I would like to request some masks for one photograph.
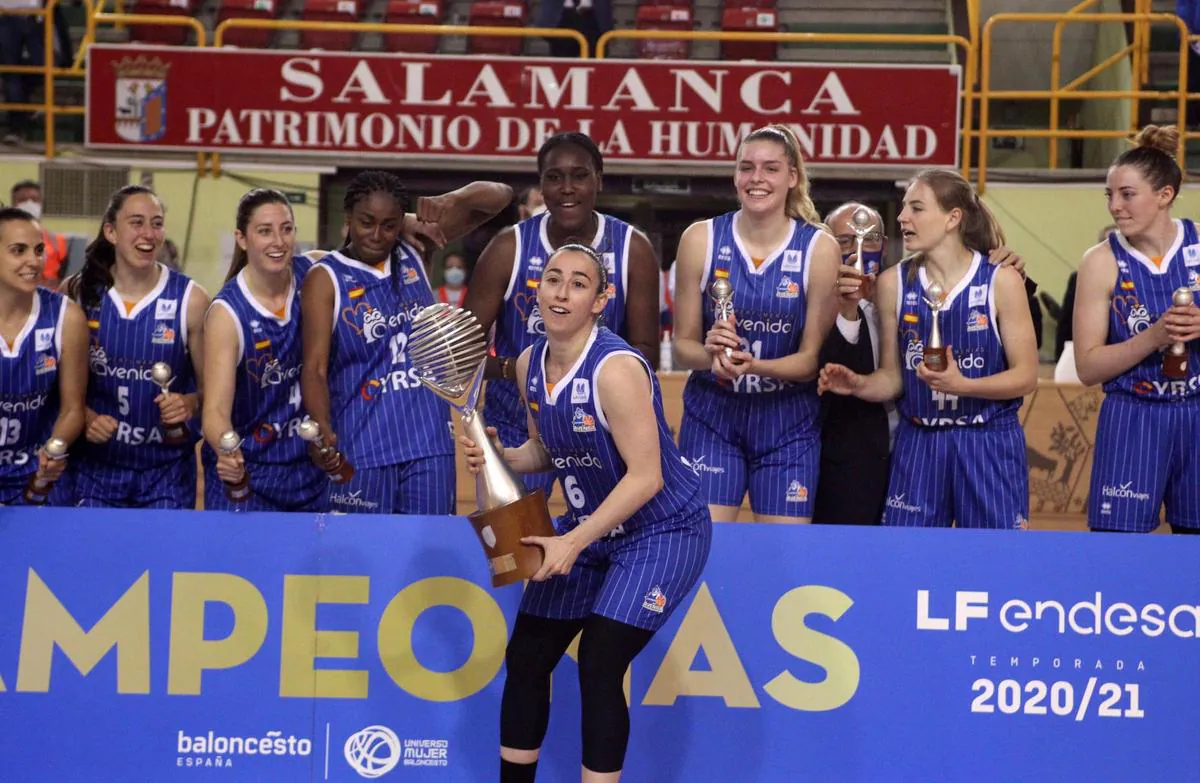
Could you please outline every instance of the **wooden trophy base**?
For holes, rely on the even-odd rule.
[[[1163,357],[1163,372],[1166,377],[1177,379],[1187,378],[1188,373],[1189,358],[1187,353],[1179,354],[1173,354],[1168,350]]]
[[[947,368],[948,362],[948,353],[946,347],[939,347],[935,348],[925,348],[923,352],[923,361],[927,368],[932,371],[939,372],[943,371]]]
[[[237,482],[233,484],[224,482],[224,496],[230,501],[236,503],[247,501],[252,495],[248,473],[244,473],[242,478]]]
[[[163,430],[163,441],[165,445],[177,446],[190,444],[192,442],[191,437],[185,427],[181,425],[164,425]]]
[[[535,545],[523,545],[519,539],[526,536],[540,536],[551,537],[556,535],[549,513],[544,490],[538,489],[518,500],[498,508],[473,514],[468,517],[487,555],[493,587],[501,587],[531,578],[543,565],[543,549]]]

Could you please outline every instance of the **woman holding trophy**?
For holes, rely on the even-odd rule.
[[[301,364],[300,287],[313,261],[294,254],[295,224],[291,206],[283,192],[258,188],[245,193],[237,206],[234,256],[225,284],[216,295],[205,319],[205,390],[202,422],[207,448],[203,451],[205,508],[211,510],[324,511],[328,484],[308,455],[305,442],[299,437],[299,424],[304,418],[299,385]]]
[[[1023,282],[1016,269],[988,264],[985,255],[1005,242],[997,221],[966,180],[951,170],[926,170],[917,175],[907,190],[899,220],[906,251],[913,255],[879,276],[877,297],[882,323],[879,369],[865,376],[836,363],[820,370],[819,391],[853,395],[875,403],[897,398],[901,417],[896,437],[883,524],[898,526],[945,526],[1026,529],[1029,498],[1024,434],[1017,415],[1023,397],[1036,387],[1038,360],[1033,326]]]
[[[302,290],[303,332],[302,401],[312,420],[301,431],[317,461],[335,482],[330,495],[331,510],[357,513],[452,514],[455,506],[454,444],[448,405],[421,384],[408,360],[406,350],[413,317],[435,299],[426,275],[426,257],[440,244],[458,239],[499,212],[512,200],[512,189],[500,183],[476,182],[441,196],[417,199],[416,214],[406,216],[410,198],[397,176],[383,171],[365,171],[353,177],[344,197],[346,241],[339,250],[329,254],[306,276]],[[402,238],[406,232],[422,233],[431,240],[421,249]]]
[[[1094,531],[1150,532],[1158,527],[1160,507],[1166,504],[1166,519],[1174,533],[1200,533],[1200,461],[1196,456],[1197,427],[1200,423],[1200,386],[1196,381],[1200,368],[1192,357],[1200,337],[1200,313],[1193,301],[1200,270],[1200,241],[1195,224],[1187,219],[1171,219],[1171,208],[1180,190],[1183,175],[1174,157],[1180,142],[1176,128],[1148,126],[1137,136],[1136,146],[1117,157],[1107,175],[1106,199],[1117,230],[1083,256],[1078,275],[1073,332],[1077,373],[1084,384],[1104,383],[1105,398],[1099,416],[1089,496],[1088,521]]]
[[[68,488],[57,483],[66,466],[67,449],[83,430],[87,373],[87,328],[81,309],[62,294],[38,286],[44,264],[43,230],[30,214],[17,208],[0,208],[0,400],[7,406],[0,427],[0,505],[65,505],[70,503]]]
[[[188,277],[157,262],[164,240],[164,207],[155,193],[142,185],[128,185],[112,194],[97,236],[88,246],[82,271],[63,282],[67,292],[84,309],[91,337],[86,429],[71,470],[79,506],[100,506],[193,509],[196,501],[195,417],[199,411],[203,358],[203,319],[210,302],[207,293]]]
[[[674,358],[676,368],[693,370],[684,391],[684,413],[680,431],[680,450],[699,472],[703,494],[716,521],[733,521],[748,489],[756,522],[809,522],[813,516],[820,450],[816,385],[820,347],[838,312],[833,288],[841,257],[836,240],[823,228],[810,195],[798,141],[786,125],[770,125],[750,133],[740,145],[734,181],[741,209],[688,227],[680,241],[677,263]],[[711,295],[713,307],[704,306]]]
[[[561,483],[569,505],[568,515],[556,521],[557,536],[522,539],[545,550],[543,564],[526,590],[507,650],[507,673],[501,713],[501,780],[508,783],[532,782],[548,721],[551,673],[575,636],[582,631],[579,660],[582,712],[583,780],[587,783],[619,780],[629,733],[629,718],[621,681],[628,666],[694,586],[707,559],[711,538],[711,517],[700,496],[697,475],[677,451],[664,415],[657,377],[644,357],[597,321],[606,308],[609,285],[603,258],[587,245],[567,243],[548,256],[536,295],[547,333],[517,359],[516,374],[527,409],[527,440],[518,448],[499,449],[504,459],[517,473],[552,472]],[[469,470],[478,474],[484,462],[484,450],[463,436]]]

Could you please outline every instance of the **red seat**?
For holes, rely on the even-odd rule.
[[[223,0],[218,12],[217,25],[229,19],[276,19],[278,12],[277,0]],[[237,47],[262,49],[269,48],[273,31],[265,28],[231,28],[223,35],[223,44]]]
[[[754,8],[768,10],[774,10],[778,7],[776,0],[726,0],[723,9],[739,9],[737,8],[747,9]]]
[[[396,24],[441,24],[443,17],[443,12],[440,0],[389,0],[385,14],[385,22]],[[390,52],[435,53],[438,47],[439,35],[413,35],[389,33],[384,35],[385,46]]]
[[[171,45],[181,45],[186,44],[191,33],[191,27],[180,25],[168,25],[138,24],[129,26],[131,41],[154,44]],[[138,0],[132,12],[136,14],[187,17],[192,16],[194,0]]]
[[[522,2],[483,0],[472,3],[467,22],[473,26],[512,27],[525,27],[526,8]],[[520,36],[496,36],[472,35],[467,37],[468,52],[476,54],[510,55],[514,56],[522,54],[524,41]]]
[[[636,28],[640,30],[689,31],[693,29],[693,18],[691,8],[687,6],[652,3],[639,6],[636,15]],[[690,40],[665,39],[638,39],[638,57],[645,59],[686,59],[690,52]]]
[[[726,8],[723,13],[721,30],[725,31],[742,32],[778,32],[778,16],[776,11],[753,8]],[[748,60],[771,61],[776,59],[778,46],[775,41],[721,41],[721,59],[726,60]]]
[[[359,4],[357,0],[305,0],[302,18],[306,21],[329,22],[359,22]],[[349,51],[353,46],[354,32],[337,30],[302,30],[300,35],[301,47],[309,49],[321,49],[333,51]]]

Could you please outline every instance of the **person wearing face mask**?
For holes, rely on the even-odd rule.
[[[463,306],[467,290],[466,284],[467,276],[466,261],[460,253],[449,253],[443,259],[443,285],[438,287],[437,298],[439,302],[457,307]]]
[[[63,282],[66,292],[83,307],[91,335],[86,436],[72,465],[79,506],[194,509],[196,497],[195,445],[198,439],[193,421],[200,409],[203,371],[203,321],[210,302],[206,292],[186,276],[156,263],[164,237],[164,207],[155,193],[142,185],[128,185],[112,194],[96,239],[88,246],[84,268]],[[165,392],[156,384],[150,369],[159,362],[168,366],[173,378]]]
[[[42,228],[45,250],[45,262],[43,266],[41,283],[53,287],[59,284],[68,259],[69,242],[66,235],[50,232],[43,224]],[[31,180],[25,180],[14,185],[11,190],[11,202],[13,206],[24,211],[40,222],[42,218],[43,208],[43,194],[39,184]]]
[[[1105,194],[1117,231],[1085,253],[1078,270],[1073,336],[1077,375],[1084,385],[1103,384],[1105,395],[1098,419],[1088,507],[1088,526],[1096,531],[1151,532],[1159,526],[1159,510],[1165,503],[1166,519],[1174,533],[1200,534],[1200,462],[1195,445],[1200,422],[1200,309],[1193,303],[1174,302],[1175,291],[1196,292],[1200,287],[1200,241],[1194,221],[1170,215],[1183,180],[1175,157],[1180,141],[1176,128],[1150,126],[1139,132],[1134,146],[1117,157],[1108,171]],[[1184,350],[1176,365],[1170,349],[1182,343]]]
[[[205,320],[205,390],[202,422],[206,446],[203,451],[205,510],[324,512],[328,481],[308,456],[305,443],[298,436],[298,424],[307,416],[301,404],[299,373],[301,368],[300,291],[304,277],[314,262],[294,253],[295,221],[290,203],[280,191],[260,188],[249,191],[241,198],[236,212],[235,251],[225,284],[214,298]],[[242,444],[230,454],[222,451],[221,436],[231,430],[239,436]],[[249,495],[231,500],[225,486],[238,486],[248,478]]]

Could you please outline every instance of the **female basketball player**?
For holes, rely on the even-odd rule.
[[[0,208],[0,405],[0,505],[23,505],[25,489],[33,478],[48,485],[58,481],[66,466],[66,458],[50,459],[42,448],[49,438],[59,438],[69,446],[83,430],[85,416],[84,396],[87,383],[87,327],[81,310],[63,295],[38,286],[44,260],[43,231],[29,214],[16,208]],[[61,490],[49,492],[52,504],[69,503],[68,493]]]
[[[596,212],[596,198],[602,187],[603,158],[597,146],[586,134],[560,133],[548,139],[538,151],[538,170],[546,209],[497,235],[480,256],[465,307],[474,313],[486,332],[495,324],[495,357],[488,359],[488,382],[484,413],[487,421],[497,428],[502,444],[517,447],[528,437],[515,378],[515,359],[544,333],[544,316],[537,303],[538,287],[548,255],[572,238],[583,237],[603,258],[610,287],[603,319],[606,327],[632,344],[656,367],[658,355],[658,265],[651,243],[640,231],[614,217]],[[548,474],[527,477],[527,486],[549,488],[554,478]]]
[[[276,190],[254,189],[243,196],[237,208],[234,257],[226,283],[214,299],[205,320],[205,388],[203,418],[206,510],[323,511],[328,490],[326,478],[310,459],[296,428],[304,418],[300,390],[301,347],[299,289],[312,261],[294,254],[295,224],[291,207],[285,195]],[[248,477],[251,495],[235,503],[227,499],[222,482],[234,485]],[[222,452],[221,435],[233,430],[243,442],[240,448],[229,454]]]
[[[327,444],[341,451],[356,470],[350,481],[332,488],[329,505],[336,511],[367,513],[449,514],[454,512],[455,470],[448,404],[422,386],[407,361],[406,348],[411,321],[421,309],[436,302],[425,273],[425,257],[434,247],[419,249],[401,239],[409,197],[398,176],[371,170],[354,177],[345,195],[346,244],[319,263],[305,278],[302,290],[303,340],[302,396],[304,407],[318,424]],[[512,200],[512,188],[498,183],[476,182],[449,194],[418,200],[417,216],[436,225],[440,240],[454,241],[495,215]]]
[[[82,305],[91,335],[86,438],[72,464],[78,505],[193,509],[196,498],[195,430],[193,420],[199,410],[203,359],[203,318],[210,301],[205,291],[183,274],[156,263],[164,240],[164,208],[154,192],[138,184],[116,190],[107,206],[97,237],[87,248],[84,268],[65,282],[67,293]],[[151,369],[157,362],[166,364],[173,376],[166,392],[155,383]]]
[[[1024,434],[1017,415],[1023,397],[1036,387],[1038,359],[1031,315],[1021,275],[1010,267],[989,265],[984,256],[1005,243],[999,225],[967,181],[951,170],[928,170],[917,174],[906,193],[900,218],[905,250],[914,256],[885,271],[879,279],[877,301],[881,314],[880,367],[869,375],[856,374],[841,364],[828,364],[820,372],[819,389],[877,402],[898,398],[901,421],[897,430],[884,519],[884,525],[1027,528],[1029,493]],[[948,354],[945,370],[932,371],[921,360],[932,320],[929,288],[936,282],[945,293],[939,322]]]
[[[559,536],[523,539],[544,549],[545,563],[526,590],[507,650],[507,674],[501,712],[501,782],[532,782],[548,721],[551,673],[574,637],[582,631],[579,653],[584,783],[618,780],[623,764],[630,724],[622,683],[627,667],[693,587],[706,561],[711,539],[711,519],[698,493],[698,477],[677,451],[662,410],[661,394],[654,371],[643,356],[597,321],[606,308],[609,287],[603,258],[586,245],[567,244],[547,256],[537,295],[547,333],[518,357],[516,372],[527,408],[527,438],[522,446],[502,451],[504,458],[518,473],[555,472],[571,507],[556,523]],[[465,436],[461,438],[472,473],[483,465],[482,450]]]
[[[1107,175],[1106,197],[1117,231],[1084,255],[1078,272],[1073,334],[1077,374],[1084,384],[1104,383],[1105,396],[1098,423],[1088,509],[1089,526],[1094,530],[1148,532],[1158,527],[1160,506],[1166,504],[1166,519],[1175,533],[1200,533],[1200,461],[1196,453],[1197,428],[1200,424],[1200,366],[1193,354],[1200,348],[1200,312],[1194,304],[1172,304],[1175,290],[1200,291],[1200,239],[1192,220],[1171,218],[1171,208],[1179,192],[1183,175],[1174,158],[1180,141],[1175,128],[1148,126],[1136,138],[1136,146],[1117,157]],[[1164,372],[1164,362],[1175,344],[1184,344],[1181,373],[1174,377]]]
[[[677,265],[674,357],[676,368],[693,370],[684,391],[684,413],[680,431],[680,451],[700,472],[702,491],[716,521],[733,521],[748,489],[755,521],[806,522],[811,519],[818,476],[820,441],[817,423],[819,405],[815,387],[819,349],[838,312],[833,285],[841,262],[837,242],[823,229],[810,196],[799,145],[790,127],[771,124],[748,135],[739,147],[734,182],[741,209],[688,227],[680,241]],[[732,284],[735,322],[715,320],[708,290],[720,278]]]

